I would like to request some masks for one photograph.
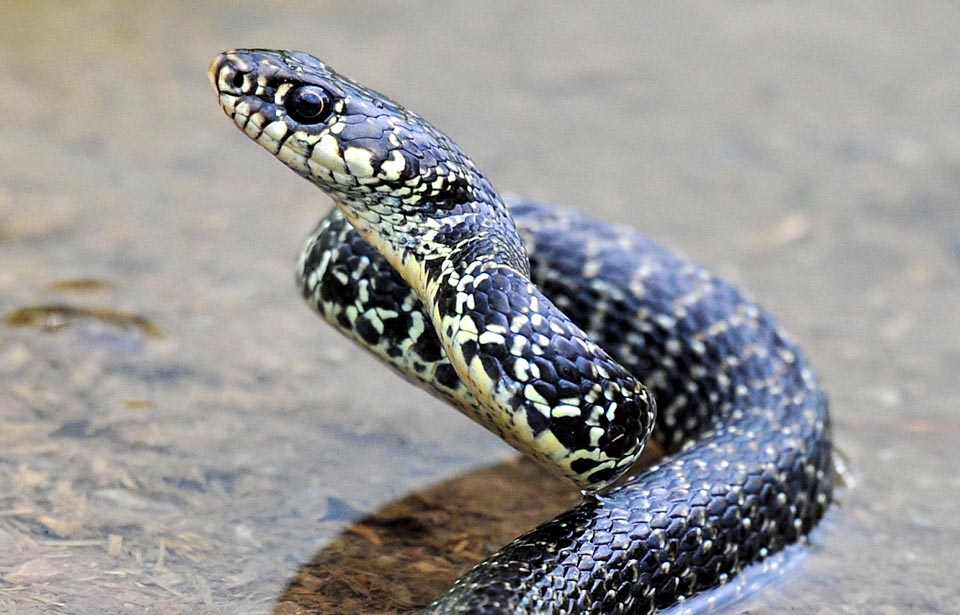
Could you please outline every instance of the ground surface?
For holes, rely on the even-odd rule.
[[[158,3],[12,3],[0,21],[0,317],[0,516],[0,611],[7,613],[293,613],[321,602],[296,598],[316,580],[302,566],[322,560],[345,527],[401,496],[512,456],[508,449],[455,413],[391,375],[316,319],[300,302],[291,279],[299,243],[330,202],[241,136],[222,115],[206,82],[205,65],[215,53],[236,46],[302,48],[415,109],[451,133],[501,187],[633,226],[698,258],[761,299],[804,342],[832,397],[838,445],[851,460],[856,486],[845,491],[816,549],[787,578],[730,613],[949,613],[957,607],[956,561],[960,560],[960,383],[960,45],[960,10],[948,2],[886,0],[851,9],[830,2],[628,3]],[[400,554],[427,576],[441,564],[408,544]],[[450,511],[425,498],[427,510],[411,527],[445,523]],[[385,549],[379,523],[353,525],[350,533]],[[457,556],[495,546],[462,539]],[[344,565],[344,585],[362,585]]]

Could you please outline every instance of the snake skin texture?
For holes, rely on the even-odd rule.
[[[457,147],[422,120],[375,93],[346,80],[303,53],[248,51],[227,53],[214,60],[210,73],[224,110],[252,138],[332,195],[338,207],[320,223],[302,251],[297,274],[303,296],[322,317],[414,382],[424,386],[523,450],[509,419],[521,411],[528,431],[550,432],[557,440],[533,456],[548,466],[561,450],[610,449],[569,460],[558,472],[590,488],[579,506],[527,533],[465,575],[423,613],[432,614],[648,614],[727,581],[741,569],[803,538],[829,507],[833,485],[830,432],[826,401],[801,350],[763,309],[706,270],[629,230],[537,203],[501,199]],[[437,183],[436,195],[409,176],[412,193],[395,195],[397,185],[372,180],[410,175],[411,162],[398,163],[385,145],[391,118],[401,117],[420,150],[440,148],[457,181]],[[327,88],[334,110],[318,122],[326,128],[308,131],[298,119],[280,112],[303,84]],[[645,439],[649,428],[668,454],[661,462],[609,490],[592,489],[614,480]],[[357,100],[376,109],[354,123],[366,136],[317,145],[342,118],[357,118]],[[503,416],[495,417],[487,387],[497,387],[502,371],[534,390],[513,389]],[[463,346],[469,341],[496,361],[497,370],[480,365],[487,378],[465,375]],[[366,147],[367,185],[349,173],[349,147]],[[480,325],[472,338],[452,335],[443,328],[464,314]],[[314,149],[335,146],[344,178],[334,178],[329,159],[318,161]],[[438,250],[425,250],[406,234],[436,242],[437,233],[457,236]],[[390,198],[366,210],[373,198],[364,186],[383,186]],[[311,147],[284,154],[285,143],[315,139]],[[451,225],[429,208],[432,202],[462,223]],[[624,419],[616,419],[625,399],[637,400]],[[525,261],[513,253],[521,245],[529,255],[529,283]],[[658,403],[655,425],[645,423],[654,406],[650,394]],[[603,398],[609,405],[593,413],[583,412]],[[497,343],[477,339],[491,331],[502,338]],[[445,305],[436,285],[452,287]],[[610,411],[614,411],[602,425],[593,414]],[[389,217],[388,231],[372,231]],[[494,283],[471,282],[486,273]],[[532,424],[537,413],[552,420]],[[612,384],[596,377],[614,373]],[[505,223],[511,232],[490,231]]]
[[[477,420],[548,469],[588,490],[607,486],[632,466],[651,432],[655,415],[655,403],[645,386],[598,346],[529,281],[529,263],[521,240],[503,202],[484,175],[455,144],[426,121],[379,94],[346,79],[306,53],[255,51],[232,51],[210,70],[222,107],[243,131],[292,169],[325,190],[358,233],[390,262],[422,300],[451,365],[472,393]]]

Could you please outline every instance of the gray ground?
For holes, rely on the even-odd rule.
[[[514,3],[153,3],[7,3],[0,22],[0,315],[43,303],[114,309],[146,316],[163,336],[115,321],[85,317],[41,328],[0,325],[0,611],[7,613],[268,613],[287,579],[351,519],[407,492],[511,455],[505,445],[388,373],[313,317],[293,290],[292,268],[301,240],[330,202],[236,132],[217,108],[204,71],[213,54],[233,46],[300,47],[408,105],[450,132],[501,187],[630,225],[705,262],[757,296],[792,329],[811,354],[832,397],[838,444],[851,461],[856,485],[845,492],[819,545],[790,577],[730,613],[950,613],[958,607],[960,383],[960,11],[952,2],[884,0],[843,8],[832,2]],[[59,282],[84,278],[104,282],[84,292]]]

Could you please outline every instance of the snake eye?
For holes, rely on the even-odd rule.
[[[323,121],[329,114],[332,108],[331,96],[322,87],[311,85],[304,85],[292,90],[285,99],[285,105],[289,115],[293,120],[305,124],[317,124]]]

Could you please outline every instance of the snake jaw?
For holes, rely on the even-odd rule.
[[[510,236],[504,243],[523,246],[501,200],[480,171],[452,141],[426,121],[378,93],[339,75],[320,61],[302,53],[259,50],[234,50],[217,56],[207,71],[223,110],[242,131],[300,175],[322,188],[336,203],[365,238],[396,255],[389,260],[399,267],[405,255],[447,253],[449,246],[424,243],[425,228],[438,219],[450,219],[467,210],[484,209],[493,212]],[[303,87],[321,88],[330,98],[330,113],[317,123],[300,121],[290,109],[291,96]],[[506,250],[518,270],[527,271],[528,265],[522,247]]]
[[[248,135],[257,140],[262,132],[270,138],[259,143],[276,156],[285,153],[308,164],[293,165],[294,170],[330,192],[372,192],[363,187],[377,182],[409,180],[417,174],[418,164],[400,155],[402,137],[385,134],[395,127],[396,116],[409,117],[398,105],[384,103],[380,95],[366,89],[339,75],[315,58],[298,52],[273,52],[262,50],[234,50],[215,57],[208,70],[208,76],[218,95],[221,108]],[[312,87],[329,97],[329,112],[315,121],[306,121],[290,110],[292,95],[304,87]]]

